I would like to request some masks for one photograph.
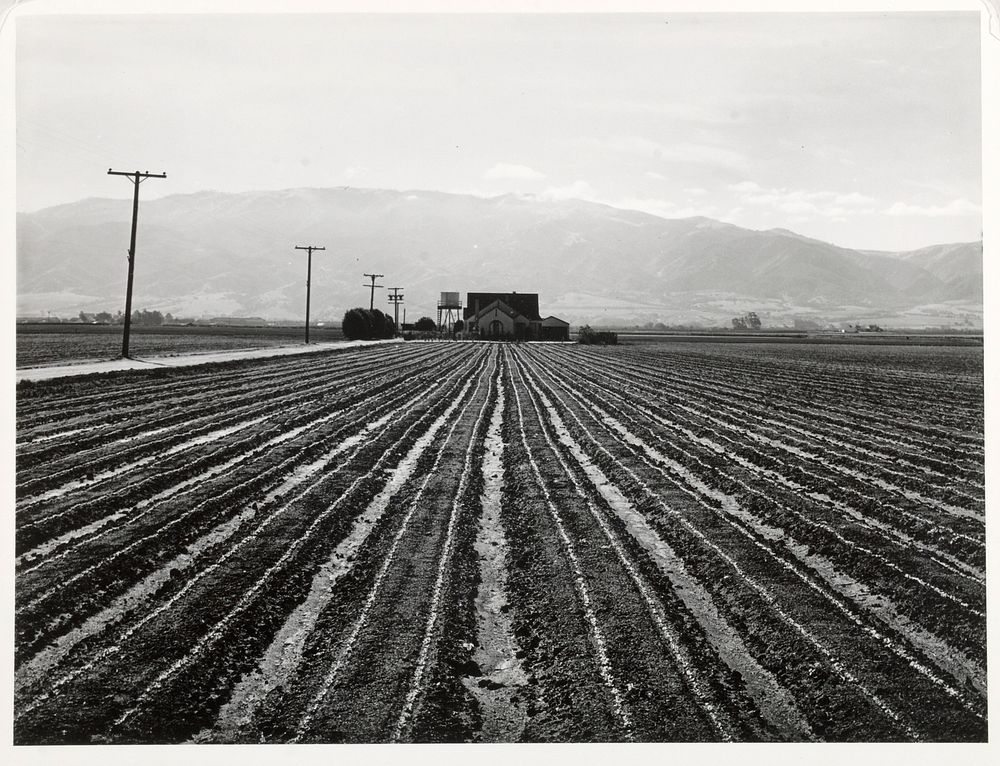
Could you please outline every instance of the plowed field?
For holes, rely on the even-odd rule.
[[[983,390],[981,349],[683,344],[605,348],[457,343],[387,345],[227,365],[68,379],[19,387],[17,405],[15,743],[196,743],[523,741],[986,741],[986,687]]]
[[[131,328],[130,347],[132,357],[167,356],[213,351],[234,350],[285,346],[303,339],[303,329],[291,327],[229,327],[169,325],[154,327],[137,325]],[[19,324],[16,336],[16,364],[20,368],[120,358],[123,329],[119,326],[70,324]],[[312,327],[312,341],[336,341],[344,339],[339,328]]]

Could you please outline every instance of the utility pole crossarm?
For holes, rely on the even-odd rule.
[[[108,175],[114,175],[125,176],[133,178],[137,176],[141,178],[167,178],[166,173],[159,174],[135,171],[131,172],[114,171],[109,168]]]

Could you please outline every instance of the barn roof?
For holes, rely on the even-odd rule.
[[[569,322],[566,321],[554,316],[550,315],[542,320],[543,326],[569,326]]]
[[[538,293],[520,293],[468,292],[463,317],[468,318],[475,315],[477,303],[480,308],[485,307],[496,301],[501,301],[518,313],[533,321],[540,321]]]
[[[523,315],[512,307],[499,300],[495,300],[483,307],[477,312],[470,315],[467,314],[467,318],[473,318],[477,320],[496,311],[503,313],[513,319],[523,318]]]

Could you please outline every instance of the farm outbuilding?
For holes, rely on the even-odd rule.
[[[498,340],[569,340],[569,323],[553,316],[542,318],[539,313],[538,293],[501,293],[469,292],[464,310],[465,331],[468,336],[474,338]]]
[[[553,341],[569,341],[569,323],[554,316],[548,316],[542,320],[540,330],[540,340]]]

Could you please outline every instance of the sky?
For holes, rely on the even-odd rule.
[[[432,190],[490,196],[512,192],[547,199],[578,198],[670,217],[703,215],[753,229],[784,228],[847,247],[894,250],[981,239],[982,221],[982,153],[979,14],[972,12],[870,13],[638,13],[634,14],[380,14],[23,16],[16,19],[16,210],[29,211],[90,197],[130,198],[131,185],[106,170],[166,172],[168,178],[142,184],[141,199],[205,190],[236,191],[333,186]]]

